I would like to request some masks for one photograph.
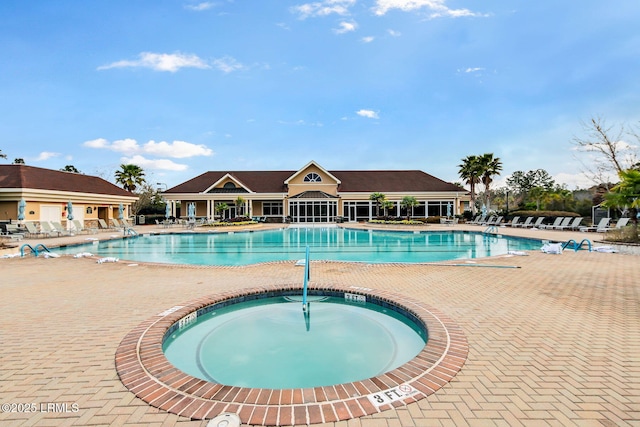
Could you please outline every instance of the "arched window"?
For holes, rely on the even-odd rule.
[[[237,188],[233,182],[228,182],[223,185],[223,188],[228,189],[232,189]]]
[[[322,182],[322,178],[316,173],[310,173],[305,176],[303,181],[306,182]]]

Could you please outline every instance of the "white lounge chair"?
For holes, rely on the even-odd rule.
[[[538,217],[534,223],[529,224],[526,228],[540,228],[541,224],[542,226],[542,221],[544,221],[545,217]]]
[[[525,228],[529,227],[530,226],[532,222],[534,217],[528,216],[523,223],[517,223],[513,225],[513,227],[518,228],[518,227]]]
[[[540,223],[539,228],[544,229],[553,229],[561,224],[564,218],[565,217],[556,217],[553,223],[551,224],[541,224]]]
[[[559,225],[551,227],[554,229],[558,230],[562,230],[562,229],[570,224],[573,218],[571,217],[565,217],[561,222]]]
[[[55,231],[59,233],[59,235],[67,235],[67,236],[71,235],[71,231],[68,230],[63,227],[60,222],[54,221],[50,221],[50,223],[54,229]]]
[[[579,231],[584,232],[594,231],[597,232],[606,232],[609,227],[609,225],[611,218],[601,218],[601,219],[597,225],[588,227],[587,226],[581,227],[580,226]]]
[[[512,218],[512,220],[504,224],[505,226],[516,227],[519,222],[520,216],[516,216]]]
[[[578,230],[583,219],[583,217],[575,217],[569,224],[561,226],[559,229],[562,230]]]

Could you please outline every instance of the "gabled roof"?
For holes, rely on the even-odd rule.
[[[339,193],[358,192],[406,193],[411,192],[466,192],[466,190],[451,183],[446,182],[419,170],[352,170],[348,171],[332,171],[328,172],[342,183],[338,187]],[[256,193],[284,193],[288,191],[285,182],[299,171],[210,171],[202,174],[192,179],[167,190],[165,193],[203,193],[227,174],[241,182],[249,190]]]
[[[302,168],[296,172],[286,180],[285,179],[285,184],[289,184],[291,180],[292,180],[297,176],[303,173],[306,173],[308,168],[313,165],[314,166],[327,175],[332,179],[338,184],[340,184],[340,180],[331,173],[318,164],[314,161],[312,160],[306,165]]]
[[[205,192],[224,192],[228,193],[241,192],[251,192],[251,189],[247,188],[243,183],[231,174],[227,173],[222,177],[211,185]],[[219,188],[215,188],[223,181],[227,179],[231,181],[240,188],[235,189]]]
[[[165,191],[165,193],[203,193],[210,189],[212,185],[220,180],[227,175],[242,183],[247,190],[258,193],[283,193],[287,192],[287,188],[283,182],[296,171],[209,171]]]
[[[99,177],[70,172],[60,171],[18,164],[10,164],[6,165],[0,165],[0,189],[28,189],[83,193],[101,194],[118,196],[137,197],[132,193],[121,188]]]

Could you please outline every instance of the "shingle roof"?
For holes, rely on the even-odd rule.
[[[465,190],[451,183],[446,182],[419,170],[365,170],[359,171],[352,170],[348,171],[328,171],[342,182],[337,191],[342,193],[355,192],[423,192],[461,191]],[[210,171],[202,174],[192,179],[167,190],[166,193],[201,193],[227,174],[233,177],[245,185],[248,189],[257,193],[283,193],[288,191],[283,182],[298,171]]]
[[[31,189],[99,194],[134,197],[136,196],[132,193],[127,191],[99,177],[69,172],[48,169],[18,164],[9,164],[7,165],[0,165],[0,188]]]

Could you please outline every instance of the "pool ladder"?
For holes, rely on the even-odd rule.
[[[29,244],[26,243],[21,246],[20,251],[20,256],[22,257],[26,256],[24,252],[25,248],[29,248],[33,254],[37,257],[39,255],[38,248],[41,247],[43,251],[50,252],[50,251],[44,244],[40,243],[36,244],[34,248]]]
[[[572,248],[577,252],[580,248],[581,249],[585,241],[588,245],[588,251],[591,252],[592,250],[592,244],[590,240],[588,239],[582,239],[578,244],[574,239],[570,239],[561,246],[563,250],[567,248],[570,244],[574,244]]]
[[[129,234],[128,235],[136,236],[139,234],[132,228],[124,228],[123,231],[125,235]]]

